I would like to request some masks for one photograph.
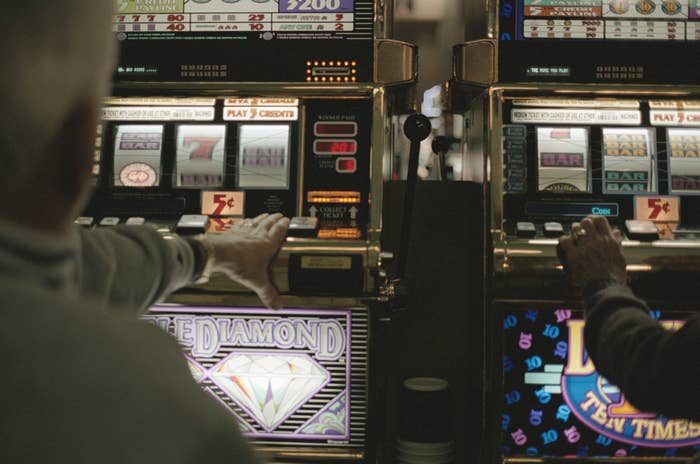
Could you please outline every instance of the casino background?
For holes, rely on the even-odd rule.
[[[587,457],[676,457],[692,455],[696,448],[634,446],[605,436],[581,423],[556,387],[559,380],[527,384],[532,374],[558,375],[544,370],[565,363],[566,325],[556,309],[574,307],[554,250],[556,238],[587,212],[605,212],[620,227],[635,215],[635,193],[674,193],[688,227],[684,239],[629,244],[635,288],[673,296],[668,308],[692,294],[692,286],[677,288],[694,266],[695,241],[700,235],[700,165],[697,154],[700,73],[688,56],[695,56],[700,14],[696,0],[682,4],[684,40],[677,43],[671,1],[639,0],[641,10],[654,3],[655,20],[611,16],[637,12],[628,0],[547,0],[540,11],[538,1],[396,0],[265,1],[173,0],[189,17],[160,15],[150,29],[128,15],[115,17],[115,32],[123,47],[113,97],[108,101],[96,148],[95,177],[98,189],[83,226],[151,222],[166,232],[190,233],[177,225],[182,214],[200,213],[205,194],[235,193],[226,199],[245,207],[245,216],[278,211],[290,216],[319,216],[320,229],[297,230],[272,270],[289,306],[309,311],[365,311],[357,320],[369,331],[357,343],[352,358],[370,362],[351,367],[352,406],[336,400],[338,391],[322,392],[333,408],[350,411],[351,437],[315,437],[303,444],[292,433],[324,409],[315,402],[284,422],[280,439],[264,435],[260,423],[243,427],[281,461],[392,461],[402,410],[398,394],[405,377],[434,376],[449,380],[453,407],[443,415],[456,446],[455,462],[501,463],[574,457],[580,463]],[[205,287],[186,289],[168,302],[192,308],[252,308],[260,302],[224,279],[214,279]],[[421,144],[415,203],[409,218],[403,217],[409,149],[402,122],[417,109],[431,117],[432,134]],[[628,159],[612,164],[617,138],[631,134],[643,141],[642,167],[632,170]],[[594,115],[592,120],[514,121],[511,116],[540,106],[541,112],[575,118]],[[405,293],[389,291],[392,260],[406,252]],[[193,374],[237,416],[247,413],[195,366]],[[256,15],[230,19],[229,29],[207,30],[225,8],[238,12],[257,7]],[[188,138],[193,136],[216,140],[205,164]],[[340,18],[286,11],[302,3],[318,10],[340,8]],[[209,219],[210,232],[220,233],[243,212]],[[606,20],[626,29],[628,42],[604,30]],[[216,360],[201,361],[208,370],[239,348],[226,347]],[[408,250],[400,250],[401,236],[409,223],[413,228]],[[635,114],[635,127],[617,127],[622,114]],[[341,121],[342,131],[328,134],[328,123]],[[668,156],[675,136],[688,138]],[[415,49],[395,40],[419,45],[420,61],[415,60]],[[520,333],[533,334],[522,350]],[[539,150],[540,138],[557,149]],[[334,22],[354,30],[331,31]],[[127,10],[145,1],[126,0]],[[652,40],[636,27],[648,25]],[[589,25],[591,11],[601,17]]]

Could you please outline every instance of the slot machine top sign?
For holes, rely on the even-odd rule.
[[[696,84],[700,75],[700,66],[689,57],[697,56],[700,45],[700,0],[501,0],[499,7],[499,80],[505,82],[534,81],[562,81],[586,83],[630,82],[667,84],[671,83]]]
[[[322,82],[330,83],[367,82],[372,80],[373,58],[374,0],[116,0],[116,12],[113,18],[113,30],[121,44],[121,52],[116,81],[161,81]],[[310,68],[307,63],[319,63]]]

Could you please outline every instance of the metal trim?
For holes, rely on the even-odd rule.
[[[395,85],[416,83],[418,76],[418,72],[417,68],[418,60],[418,49],[416,45],[392,39],[380,39],[375,41],[374,82],[385,85]]]
[[[263,94],[273,96],[303,95],[308,96],[364,96],[372,92],[375,86],[371,84],[319,84],[276,82],[265,82],[261,83],[249,82],[237,83],[227,82],[221,83],[189,82],[185,83],[177,82],[124,82],[113,85],[111,96],[118,96],[165,95],[190,96],[188,95],[221,97],[254,96]]]
[[[453,76],[456,81],[460,83],[469,83],[482,86],[486,86],[494,83],[498,81],[497,66],[497,57],[498,49],[496,41],[491,39],[480,39],[453,46]]]

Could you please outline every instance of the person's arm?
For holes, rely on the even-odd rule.
[[[572,227],[572,234],[559,239],[560,258],[574,289],[584,296],[587,320],[584,336],[587,350],[599,373],[618,386],[635,407],[650,412],[662,413],[674,417],[700,419],[700,402],[696,399],[700,388],[700,323],[697,318],[689,320],[678,332],[670,332],[647,314],[646,304],[637,298],[627,286],[626,262],[622,251],[619,232],[613,231],[604,217],[588,217]]]
[[[640,410],[656,412],[672,417],[700,420],[700,402],[697,398],[700,387],[700,318],[692,318],[676,332],[669,331],[649,316],[646,304],[635,296],[626,285],[609,280],[589,282],[584,289],[584,300],[587,316],[584,335],[586,348],[599,373],[622,390],[630,403]]]
[[[192,282],[196,272],[195,265],[195,257],[192,247],[184,239],[177,237],[165,238],[152,227],[123,226],[112,228],[101,228],[93,230],[81,230],[81,263],[79,271],[79,280],[82,292],[100,300],[112,307],[125,308],[141,312],[164,296]]]
[[[266,215],[236,223],[226,234],[199,237],[195,240],[172,236],[164,237],[151,227],[126,226],[109,229],[81,230],[81,261],[77,276],[82,292],[109,304],[108,306],[143,311],[149,306],[176,290],[195,281],[205,281],[211,273],[220,272],[257,293],[265,306],[279,308],[281,304],[277,290],[270,278],[270,265],[285,239],[289,221],[280,214]]]

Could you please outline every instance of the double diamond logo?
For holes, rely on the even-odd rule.
[[[224,392],[268,432],[275,430],[278,426],[321,390],[330,380],[331,374],[306,354],[252,352],[238,352],[234,351],[211,369],[209,376]]]

